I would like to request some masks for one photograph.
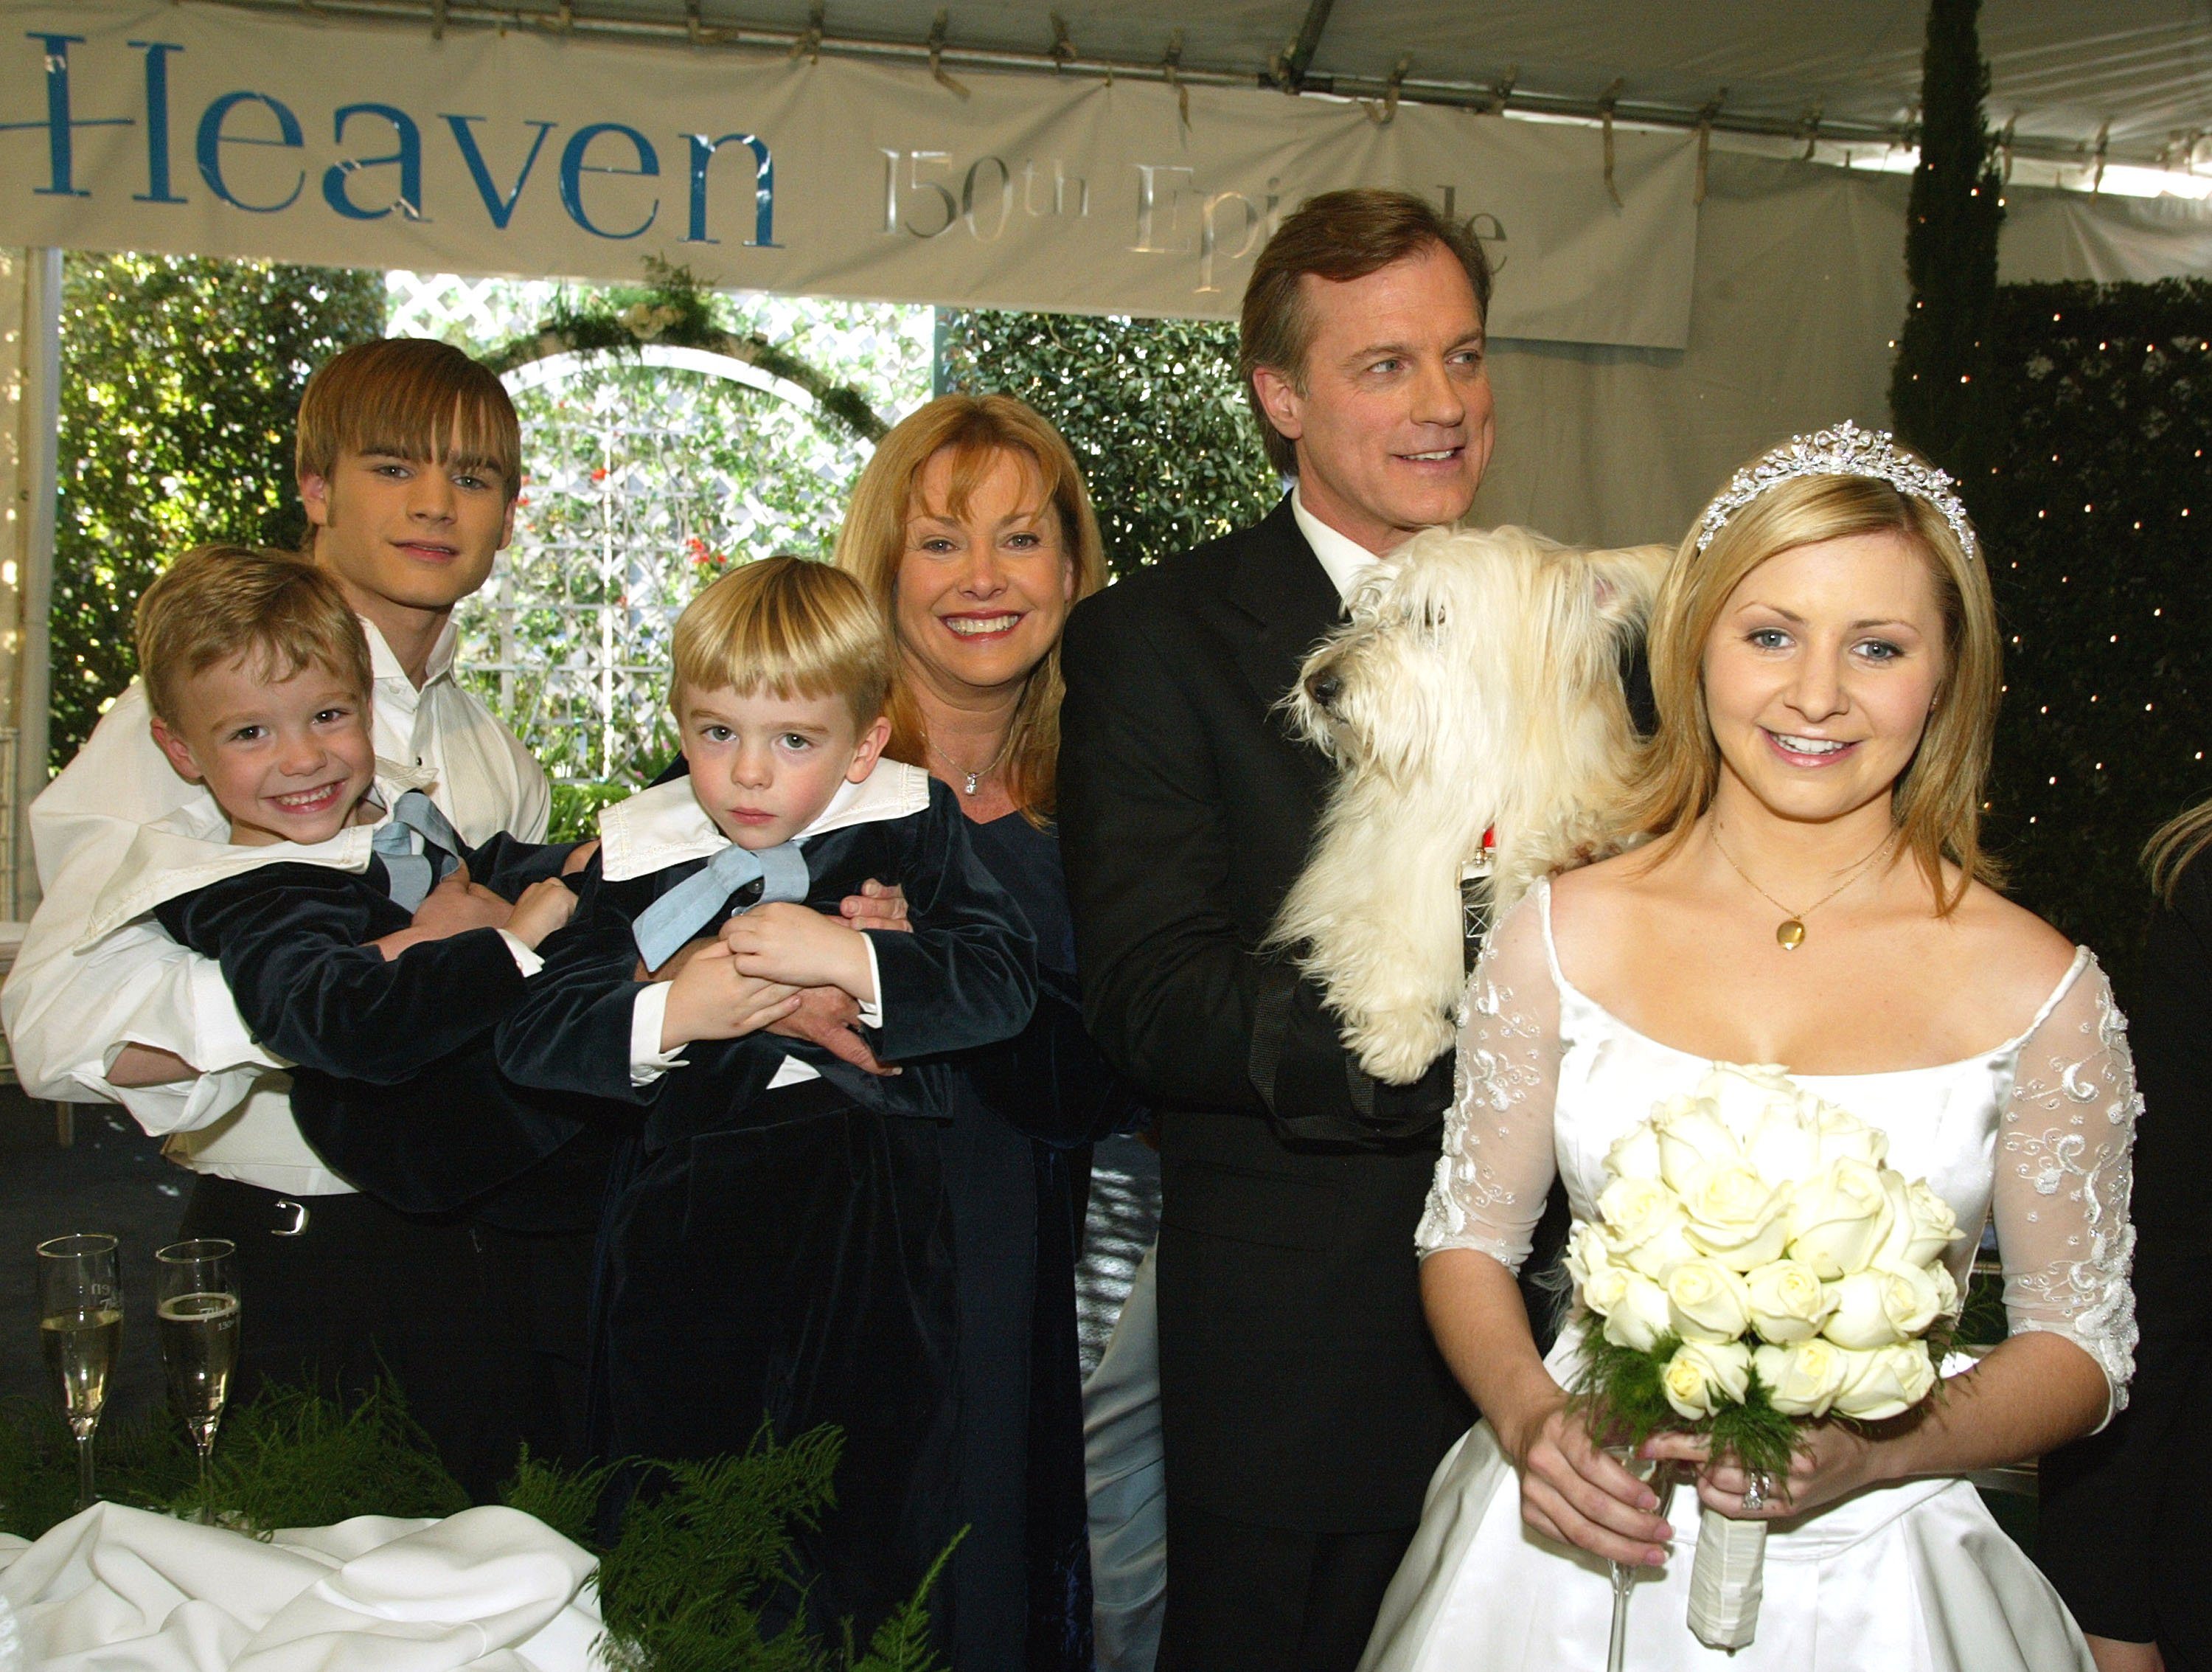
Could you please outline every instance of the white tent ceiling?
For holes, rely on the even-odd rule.
[[[1588,115],[1616,80],[1619,118],[1682,124],[1726,89],[1717,125],[1751,131],[1795,132],[1817,111],[1827,137],[1901,137],[1917,103],[1926,0],[244,0],[249,5],[313,5],[318,12],[418,18],[439,27],[641,28],[704,44],[782,46],[818,27],[825,51],[919,56],[939,23],[943,65],[1052,66],[1055,12],[1067,20],[1064,56],[1076,71],[1158,74],[1181,33],[1176,73],[1190,79],[1256,84],[1281,76],[1304,33],[1313,40],[1303,78],[1308,90],[1375,96],[1404,59],[1404,97],[1485,102],[1509,81],[1516,107]],[[1993,75],[1989,111],[1997,126],[2010,121],[2023,154],[2087,158],[2107,134],[2110,160],[2185,164],[2179,147],[2212,131],[2212,7],[2203,0],[1984,0],[1980,30]]]

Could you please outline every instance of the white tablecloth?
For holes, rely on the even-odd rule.
[[[594,1559],[533,1517],[501,1507],[476,1507],[441,1521],[363,1517],[325,1528],[280,1530],[270,1542],[105,1503],[59,1524],[33,1543],[0,1535],[0,1672],[592,1672],[600,1625],[595,1594],[585,1589]]]

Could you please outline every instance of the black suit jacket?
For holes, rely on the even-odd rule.
[[[373,856],[364,874],[286,860],[264,866],[162,903],[155,915],[177,942],[219,962],[234,1001],[257,1040],[292,1063],[291,1109],[301,1134],[322,1158],[359,1189],[404,1213],[440,1216],[459,1212],[510,1230],[544,1232],[584,1231],[597,1224],[611,1144],[587,1100],[527,1089],[502,1079],[492,1061],[492,1029],[524,994],[526,983],[499,933],[483,927],[410,947],[390,961],[368,942],[410,927],[411,913],[391,901],[383,860]],[[556,875],[574,845],[523,844],[501,833],[463,854],[472,879],[511,901],[534,881]]]
[[[1304,861],[1331,769],[1316,751],[1292,739],[1279,707],[1309,649],[1340,617],[1339,596],[1297,527],[1287,499],[1261,523],[1133,575],[1079,606],[1065,635],[1060,821],[1089,1024],[1106,1056],[1162,1103],[1164,1202],[1158,1280],[1169,1492],[1203,1510],[1253,1523],[1319,1531],[1379,1530],[1415,1523],[1428,1475],[1472,1414],[1432,1344],[1419,1305],[1413,1237],[1438,1152],[1437,1127],[1451,1091],[1448,1055],[1412,1088],[1373,1082],[1349,1058],[1313,984],[1255,950]]]

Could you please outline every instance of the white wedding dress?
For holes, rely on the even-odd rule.
[[[2122,1399],[2135,1341],[2128,1269],[2129,1143],[2138,1106],[2123,1022],[2093,957],[2085,949],[2026,1030],[1978,1056],[1941,1066],[1847,1076],[1793,1076],[1799,1084],[1887,1132],[1891,1167],[1931,1183],[1967,1231],[1950,1256],[1963,1289],[1980,1229],[1994,1212],[2011,1331],[2055,1331],[2088,1352]],[[1704,1648],[1685,1624],[1699,1505],[1686,1485],[1662,1507],[1676,1534],[1666,1569],[1632,1587],[1626,1664],[1638,1672],[1726,1667],[1732,1672],[2093,1672],[2082,1637],[2056,1593],[1961,1479],[1926,1479],[1868,1489],[1798,1518],[1771,1523],[1756,1641],[1733,1655]],[[1692,1091],[1710,1063],[1642,1036],[1569,984],[1551,939],[1549,889],[1542,885],[1500,923],[1472,981],[1457,1061],[1459,1089],[1418,1247],[1475,1249],[1518,1269],[1557,1166],[1578,1221],[1590,1218],[1611,1145],[1667,1093]],[[1486,1423],[1477,1423],[1438,1466],[1414,1541],[1387,1596],[1360,1672],[1568,1672],[1605,1666],[1613,1598],[1606,1564],[1536,1535],[1522,1522],[1517,1477]],[[1547,1362],[1563,1383],[1572,1377],[1576,1332],[1571,1325]]]

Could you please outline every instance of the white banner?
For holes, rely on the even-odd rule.
[[[1692,137],[1618,132],[1610,191],[1596,131],[1402,105],[1387,125],[1363,105],[1259,91],[1186,88],[1155,84],[959,72],[963,96],[921,70],[687,47],[579,40],[535,30],[422,30],[190,4],[0,3],[0,244],[188,252],[379,268],[636,281],[657,257],[720,289],[1073,312],[1232,318],[1254,254],[1279,219],[1315,192],[1357,184],[1406,187],[1470,220],[1499,270],[1492,326],[1497,336],[1678,349],[1686,347],[1695,245]]]

